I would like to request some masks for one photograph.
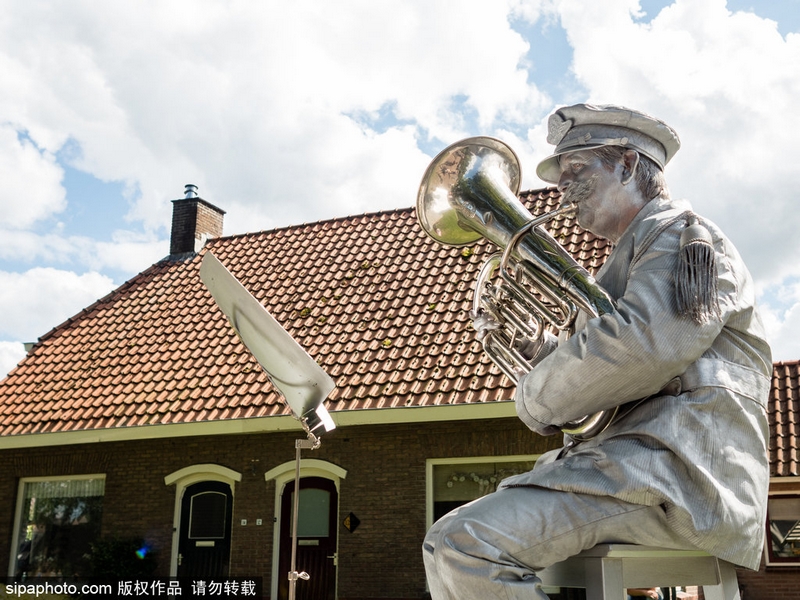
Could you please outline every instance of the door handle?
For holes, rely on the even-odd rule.
[[[182,565],[182,558],[183,558],[181,553],[179,553],[177,559],[177,565],[180,566]]]
[[[334,552],[333,555],[330,555],[326,557],[329,559],[333,559],[333,562],[334,566],[338,566],[338,552]]]

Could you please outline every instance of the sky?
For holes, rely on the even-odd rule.
[[[800,360],[800,216],[794,183],[798,171],[800,119],[800,0],[292,0],[146,0],[110,2],[103,0],[0,0],[0,378],[25,356],[24,342],[32,342],[168,254],[172,200],[183,197],[185,183],[197,184],[201,197],[225,210],[225,236],[414,205],[421,177],[432,157],[449,144],[473,135],[494,135],[509,144],[521,159],[524,189],[543,188],[534,166],[552,150],[545,140],[547,116],[560,106],[582,102],[624,105],[658,116],[679,132],[683,146],[666,170],[673,197],[688,198],[696,211],[721,225],[752,270],[774,360]]]

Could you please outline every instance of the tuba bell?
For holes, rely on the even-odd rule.
[[[473,317],[487,315],[500,326],[487,332],[482,339],[484,351],[509,379],[517,384],[519,374],[529,372],[554,347],[549,329],[569,332],[580,309],[592,317],[616,311],[614,301],[593,278],[541,225],[557,217],[574,212],[574,205],[565,204],[537,218],[533,217],[518,198],[521,175],[519,160],[511,148],[493,137],[469,137],[450,146],[437,155],[427,168],[418,191],[416,210],[418,222],[429,237],[447,246],[465,246],[486,238],[501,249],[486,260],[477,277],[473,301]],[[577,440],[589,439],[604,430],[616,415],[615,408],[558,425],[562,431]],[[527,346],[542,349],[532,357],[521,349]]]

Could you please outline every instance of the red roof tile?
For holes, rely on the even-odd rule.
[[[197,275],[203,252],[211,250],[333,378],[337,385],[327,402],[330,411],[495,401],[510,398],[511,386],[479,349],[468,316],[475,274],[492,247],[484,241],[475,245],[472,253],[434,243],[422,232],[411,209],[363,215],[211,240],[199,255],[181,260],[164,259],[46,334],[14,371],[0,384],[0,435],[79,430],[288,414],[265,374],[236,336]],[[557,237],[570,240],[569,250],[582,252],[595,269],[611,250],[607,243],[580,230],[571,220],[559,219],[552,230]],[[522,195],[536,214],[556,207],[559,195],[551,189]]]
[[[798,456],[798,447],[800,443],[798,428],[800,421],[800,361],[774,363],[771,395],[768,406],[768,411],[770,430],[770,442],[769,447],[771,470],[771,476],[775,477],[792,476],[800,476],[800,456]]]

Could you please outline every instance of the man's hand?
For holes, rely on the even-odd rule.
[[[558,338],[545,329],[539,338],[532,340],[525,338],[518,338],[514,347],[530,364],[531,369],[553,351],[558,346]],[[500,329],[502,325],[492,315],[485,311],[478,312],[470,311],[470,316],[473,320],[473,326],[477,333],[478,340],[482,342],[490,332]],[[518,380],[529,371],[515,366],[514,373]]]
[[[501,325],[495,318],[485,311],[478,313],[471,311],[469,314],[473,321],[473,327],[476,331],[478,340],[482,342],[486,335],[490,332],[501,328]]]

